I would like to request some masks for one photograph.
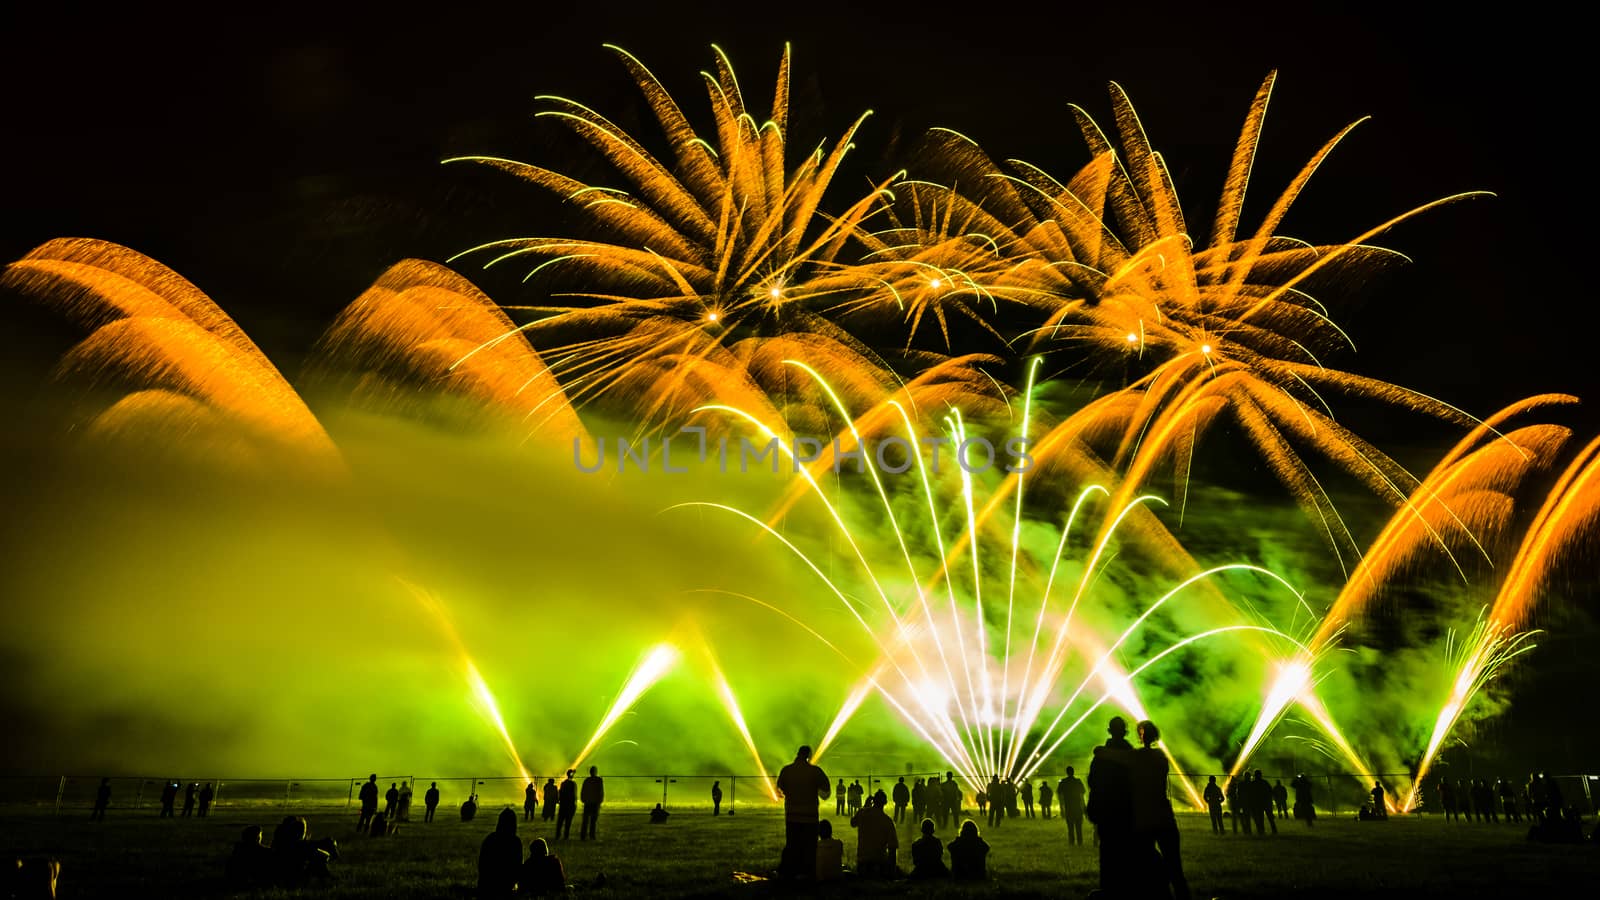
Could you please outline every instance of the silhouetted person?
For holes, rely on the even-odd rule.
[[[670,813],[663,808],[662,804],[657,803],[653,809],[649,812],[649,822],[652,824],[662,824],[666,822]]]
[[[1170,887],[1173,900],[1190,900],[1190,891],[1182,867],[1178,827],[1167,791],[1167,781],[1170,768],[1166,755],[1154,746],[1160,740],[1160,731],[1153,722],[1146,720],[1138,723],[1137,730],[1142,747],[1133,752],[1131,765],[1135,839],[1140,849],[1153,843],[1159,853],[1163,884]],[[1263,779],[1261,783],[1264,790],[1270,790]]]
[[[775,786],[784,799],[785,840],[779,867],[780,876],[805,880],[815,878],[817,868],[818,818],[817,803],[830,797],[831,785],[823,770],[811,763],[812,748],[806,744],[798,748],[795,760],[781,769]]]
[[[173,780],[164,784],[160,799],[161,805],[160,817],[171,817],[175,815],[174,809],[179,788],[179,784]]]
[[[1479,821],[1486,820],[1494,824],[1499,824],[1495,809],[1495,800],[1493,792],[1484,779],[1478,779],[1473,787],[1474,805]]]
[[[847,805],[846,809],[847,813],[853,816],[860,810],[863,800],[863,789],[858,778],[848,787],[847,794]]]
[[[97,789],[95,803],[91,815],[91,821],[104,821],[112,793],[109,778],[103,778]]]
[[[368,827],[368,834],[372,837],[385,837],[395,834],[398,830],[398,825],[385,813],[380,811],[374,815]]]
[[[552,776],[543,787],[542,820],[551,821],[556,818],[559,790]]]
[[[1387,817],[1387,806],[1385,800],[1385,790],[1380,782],[1375,782],[1373,787],[1370,793],[1372,805],[1372,813],[1374,818],[1382,819]]]
[[[1448,778],[1440,779],[1437,790],[1439,795],[1441,807],[1446,817],[1447,822],[1458,820],[1458,805],[1455,787]]]
[[[951,860],[950,871],[952,878],[966,880],[982,880],[987,878],[986,859],[990,846],[981,838],[977,824],[969,819],[962,824],[957,838],[949,843],[948,848]]]
[[[911,788],[912,818],[919,820],[926,817],[932,817],[929,813],[926,795],[926,788],[921,777],[915,779]]]
[[[904,821],[910,800],[910,791],[902,775],[894,786],[892,795],[894,806],[893,818],[896,823],[900,823]]]
[[[1025,818],[1034,818],[1034,788],[1031,781],[1024,781],[1021,790],[1021,796]]]
[[[285,887],[297,887],[309,879],[329,876],[328,864],[338,858],[337,845],[330,837],[314,841],[309,838],[306,819],[296,816],[286,816],[274,832],[271,849],[273,863],[278,883]]]
[[[538,791],[533,782],[531,780],[525,788],[524,805],[524,821],[531,821],[534,817],[538,807]]]
[[[894,823],[875,795],[851,820],[851,826],[857,829],[858,844],[856,859],[856,873],[864,877],[891,877],[897,873],[895,857],[898,846],[898,838]]]
[[[984,801],[978,803],[981,818],[985,813],[985,802],[987,805],[987,823],[992,829],[1003,815],[1003,787],[999,779],[998,774],[994,774],[983,793]]]
[[[358,832],[366,831],[378,809],[379,790],[376,782],[377,774],[371,774],[367,782],[362,785],[359,792],[359,798],[361,805],[361,809],[356,828]]]
[[[1289,815],[1288,798],[1288,791],[1280,779],[1275,781],[1272,791],[1273,800],[1276,810],[1277,816],[1281,818],[1285,818]]]
[[[1516,792],[1514,785],[1502,778],[1497,780],[1496,790],[1501,800],[1504,815],[1507,822],[1522,822],[1522,817],[1518,807]]]
[[[1245,812],[1247,804],[1245,797],[1244,786],[1245,777],[1236,774],[1229,777],[1225,790],[1225,794],[1232,824],[1232,831],[1236,834],[1242,829],[1247,836],[1251,833],[1250,821],[1249,817]]]
[[[207,783],[201,790],[198,796],[198,806],[197,813],[199,817],[207,817],[213,802],[215,795],[215,790],[212,783]]]
[[[1545,806],[1547,818],[1560,818],[1565,808],[1564,797],[1555,779],[1541,773],[1539,778],[1544,786],[1545,798]]]
[[[1470,780],[1462,778],[1456,782],[1455,789],[1456,799],[1460,816],[1463,821],[1471,822],[1473,814],[1473,800]]]
[[[1225,798],[1221,788],[1216,781],[1216,776],[1209,776],[1207,785],[1203,793],[1203,798],[1206,802],[1213,834],[1226,834],[1223,819],[1223,805]]]
[[[432,782],[430,788],[425,794],[425,822],[430,823],[433,821],[436,811],[441,799],[441,795],[436,782]]]
[[[566,879],[563,865],[559,857],[552,853],[548,844],[544,839],[540,838],[530,842],[527,860],[522,866],[518,884],[522,894],[533,896],[564,893],[566,889]]]
[[[1316,817],[1313,786],[1311,780],[1303,773],[1297,776],[1291,783],[1295,797],[1293,813],[1296,819],[1303,821],[1309,827],[1314,824]]]
[[[1099,847],[1100,889],[1117,896],[1131,892],[1134,873],[1134,830],[1131,758],[1132,748],[1125,738],[1127,727],[1123,718],[1111,718],[1108,728],[1109,738],[1104,746],[1095,748],[1088,778],[1088,801],[1085,812],[1095,826]]]
[[[578,798],[578,786],[574,778],[575,770],[568,770],[565,778],[559,786],[558,803],[558,811],[555,829],[555,837],[559,839],[570,839],[570,829],[572,821],[576,814]]]
[[[711,790],[711,796],[713,804],[713,816],[720,816],[720,807],[723,796],[723,792],[718,781],[714,781]]]
[[[1057,783],[1057,795],[1062,817],[1066,822],[1070,845],[1082,846],[1083,842],[1082,824],[1085,810],[1086,787],[1083,781],[1076,777],[1074,768],[1069,766],[1064,777]]]
[[[848,800],[849,790],[841,777],[838,782],[835,795],[835,799],[836,815],[842,816],[846,814],[846,807]]]
[[[921,837],[913,843],[911,848],[912,870],[910,874],[911,878],[942,878],[949,875],[949,870],[943,861],[944,845],[935,834],[935,823],[930,819],[924,818],[920,825]]]
[[[479,855],[477,897],[481,900],[511,897],[515,891],[523,860],[521,843],[516,831],[518,820],[514,810],[508,807],[499,814],[495,831],[489,834],[482,842]]]
[[[478,810],[478,798],[474,791],[462,804],[460,808],[460,817],[463,822],[469,822],[473,820]]]
[[[1253,779],[1246,787],[1252,790],[1254,820],[1257,832],[1263,836],[1267,833],[1263,828],[1263,819],[1273,835],[1277,833],[1276,818],[1274,811],[1274,798],[1272,786],[1266,781],[1263,770],[1257,769]]]
[[[400,794],[397,783],[392,783],[391,787],[385,794],[385,807],[384,811],[387,817],[391,820],[395,818],[398,808]]]
[[[182,817],[191,817],[196,807],[197,796],[199,788],[198,783],[190,783],[185,789],[184,803],[182,811]]]
[[[603,779],[598,776],[596,766],[591,766],[588,775],[582,785],[580,797],[583,807],[582,821],[580,827],[580,840],[597,838],[596,832],[598,817],[604,797]]]
[[[236,842],[225,868],[225,879],[232,888],[250,888],[264,885],[271,880],[273,873],[273,852],[262,843],[263,831],[259,825],[249,825],[242,829],[240,840]]]
[[[832,823],[826,819],[818,823],[818,834],[815,869],[815,879],[819,882],[837,880],[843,876],[843,841],[833,836]]]
[[[952,772],[946,772],[946,778],[940,788],[942,807],[947,815],[953,820],[958,819],[961,815],[963,793]]]
[[[408,782],[402,781],[400,787],[395,816],[396,821],[409,821],[409,813],[414,793]]]
[[[1042,819],[1047,819],[1051,818],[1051,813],[1053,797],[1053,791],[1047,779],[1041,781],[1039,789],[1039,799],[1041,815]]]

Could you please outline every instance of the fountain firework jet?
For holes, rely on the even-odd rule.
[[[577,770],[621,716],[628,712],[644,693],[676,666],[681,656],[677,648],[671,644],[663,643],[650,648],[626,678],[622,687],[598,725],[588,742],[572,762],[568,769]]]
[[[799,459],[779,444],[847,547],[860,581],[847,580],[784,534],[744,510],[714,501],[682,504],[722,510],[750,522],[794,553],[836,598],[877,654],[878,660],[850,695],[819,746],[825,749],[871,691],[878,693],[949,767],[975,787],[992,774],[1030,776],[1088,716],[1087,711],[1063,728],[1067,714],[1093,684],[1105,686],[1088,711],[1111,699],[1142,716],[1145,711],[1130,688],[1133,677],[1200,639],[1245,631],[1287,640],[1280,630],[1259,624],[1227,624],[1176,637],[1151,637],[1145,628],[1192,585],[1226,572],[1257,574],[1304,602],[1282,579],[1264,568],[1243,564],[1217,566],[1194,575],[1147,605],[1136,619],[1102,643],[1096,633],[1094,591],[1108,559],[1116,522],[1149,497],[1116,511],[1072,582],[1070,601],[1062,608],[1051,597],[1073,522],[1093,495],[1108,493],[1102,488],[1086,488],[1069,516],[1055,553],[1047,561],[1050,571],[1040,594],[1028,598],[1029,585],[1018,583],[1019,562],[1026,556],[1020,538],[1024,509],[1018,501],[1006,556],[988,557],[976,539],[968,540],[968,557],[953,565],[946,551],[941,522],[953,513],[970,539],[975,528],[975,478],[961,459],[952,497],[944,495],[923,452],[911,451],[902,471],[916,469],[911,488],[892,492],[873,467],[866,468],[866,493],[877,500],[892,537],[892,551],[882,559]],[[1124,672],[1114,658],[1137,635],[1156,649],[1141,665]],[[927,507],[927,535],[914,532],[895,500]],[[767,440],[778,437],[775,429],[743,409],[715,407],[746,422]],[[949,440],[958,447],[971,436],[957,409],[947,419]],[[907,449],[926,445],[906,415],[903,444]],[[829,391],[823,376],[797,362],[796,366]],[[1002,579],[1002,584],[986,591],[989,579]],[[1068,676],[1073,661],[1084,671]],[[843,421],[853,420],[848,410],[839,409]],[[1247,617],[1235,608],[1235,620]]]

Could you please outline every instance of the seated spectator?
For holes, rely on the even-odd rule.
[[[961,827],[959,836],[948,845],[951,860],[950,867],[951,877],[958,879],[987,879],[986,858],[990,847],[979,835],[978,826],[969,818]]]
[[[510,897],[516,889],[519,871],[523,863],[520,839],[517,834],[517,815],[509,806],[499,814],[495,831],[488,835],[482,842],[478,864],[478,882],[477,897],[481,900]]]
[[[858,845],[856,861],[856,874],[865,877],[891,877],[898,874],[895,857],[898,846],[898,838],[892,818],[887,814],[874,795],[852,819],[850,824],[858,830]]]
[[[330,875],[328,864],[338,858],[337,845],[330,837],[314,841],[308,838],[308,824],[302,816],[286,816],[275,830],[271,848],[273,864],[279,883],[286,886],[297,886],[312,878],[324,878]]]
[[[912,844],[911,851],[913,868],[911,872],[911,878],[941,878],[949,875],[949,870],[943,861],[944,847],[942,843],[935,835],[935,824],[932,819],[924,818],[920,825],[921,837]]]
[[[398,832],[398,826],[395,820],[391,818],[384,812],[380,811],[374,815],[369,826],[369,834],[373,837],[391,836]]]
[[[243,828],[239,842],[234,845],[232,853],[226,864],[225,876],[228,883],[235,887],[249,887],[261,885],[269,881],[272,873],[272,851],[262,843],[263,831],[260,826],[250,825]]]
[[[472,821],[475,817],[478,807],[476,794],[472,793],[469,797],[460,807],[461,820],[464,822]]]
[[[530,896],[538,896],[563,893],[566,889],[566,879],[563,865],[559,857],[551,853],[547,842],[540,838],[530,842],[528,857],[521,870],[520,887],[523,894]]]
[[[843,876],[843,841],[833,837],[831,821],[823,819],[819,824],[819,836],[816,869],[816,880],[820,882],[836,880]]]
[[[670,813],[664,809],[662,805],[657,803],[649,815],[649,820],[651,824],[661,824],[666,822]]]

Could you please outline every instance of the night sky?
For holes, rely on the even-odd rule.
[[[468,152],[501,155],[560,168],[576,159],[559,128],[532,119],[536,93],[572,96],[628,127],[641,124],[642,104],[604,42],[626,46],[659,75],[694,120],[706,121],[698,70],[712,66],[711,42],[727,50],[749,98],[767,97],[784,40],[794,45],[795,145],[835,138],[864,108],[877,111],[858,137],[851,187],[894,170],[894,153],[930,125],[950,126],[975,138],[996,158],[1019,157],[1067,173],[1088,159],[1065,105],[1074,101],[1107,122],[1106,82],[1121,82],[1168,162],[1194,222],[1207,220],[1254,89],[1271,69],[1281,70],[1244,222],[1252,225],[1299,165],[1345,123],[1370,115],[1316,176],[1283,230],[1316,241],[1340,241],[1411,207],[1460,190],[1487,190],[1499,195],[1433,211],[1379,241],[1416,260],[1375,280],[1333,312],[1361,349],[1336,364],[1436,395],[1481,416],[1534,391],[1566,391],[1600,403],[1590,338],[1589,237],[1594,181],[1586,142],[1576,137],[1590,115],[1580,30],[1556,22],[1416,15],[1389,4],[1380,14],[1332,13],[1282,3],[1239,12],[1190,3],[1181,14],[1140,4],[966,4],[947,14],[921,4],[748,4],[719,13],[667,14],[676,4],[519,4],[498,8],[446,2],[417,17],[386,7],[262,4],[185,13],[59,4],[11,4],[0,17],[0,80],[7,137],[0,144],[0,255],[9,261],[54,236],[85,236],[120,242],[172,266],[226,309],[292,379],[320,330],[384,268],[406,255],[438,260],[489,238],[542,232],[549,205],[495,173],[439,166],[439,159]],[[1409,421],[1363,418],[1364,435],[1386,448],[1412,440]],[[1,345],[25,373],[37,342],[21,317]],[[528,302],[516,285],[464,269],[502,303]],[[1547,659],[1577,658],[1578,648],[1554,641]],[[1600,416],[1581,414],[1589,437]],[[36,350],[45,365],[59,348]]]

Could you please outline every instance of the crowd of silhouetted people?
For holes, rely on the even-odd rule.
[[[811,759],[811,747],[802,746],[774,783],[784,805],[784,843],[776,876],[784,880],[833,881],[844,879],[988,880],[990,847],[979,828],[1002,829],[1008,819],[1062,819],[1068,847],[1084,845],[1083,819],[1088,818],[1099,858],[1099,894],[1108,897],[1189,897],[1177,820],[1168,795],[1169,757],[1159,748],[1160,730],[1149,720],[1136,723],[1137,747],[1129,741],[1126,721],[1112,717],[1106,742],[1095,749],[1085,779],[1070,765],[1057,783],[993,775],[971,795],[976,815],[964,815],[965,792],[953,771],[941,777],[902,777],[877,789],[840,778],[835,785]],[[535,838],[524,847],[516,809],[504,807],[479,851],[477,896],[485,898],[552,894],[567,890],[567,873],[550,843],[569,839],[573,820],[580,819],[580,840],[597,839],[605,791],[596,766],[580,783],[572,769],[561,782],[527,783],[520,821],[554,822],[550,840]],[[1600,827],[1587,832],[1577,807],[1568,805],[1556,780],[1538,772],[1525,781],[1435,778],[1424,799],[1438,798],[1424,810],[1443,813],[1447,822],[1528,824],[1528,839],[1556,843],[1600,842]],[[1309,828],[1318,818],[1316,787],[1308,775],[1270,781],[1261,770],[1244,769],[1221,783],[1212,775],[1201,792],[1212,834],[1274,835],[1291,817]],[[340,851],[333,837],[312,838],[306,819],[291,814],[273,830],[269,844],[260,825],[245,826],[226,863],[226,882],[238,888],[295,888],[329,877]],[[413,788],[407,781],[393,782],[385,793],[374,773],[360,786],[356,833],[375,838],[394,836],[412,817]],[[213,783],[163,781],[158,815],[163,818],[208,817],[218,795]],[[53,859],[19,860],[0,897],[53,897],[61,865]],[[1355,818],[1370,821],[1386,820],[1394,805],[1382,782],[1374,782]],[[104,821],[113,796],[110,779],[100,780],[90,821]],[[422,822],[432,823],[443,798],[436,781],[424,793]],[[459,806],[460,821],[473,822],[478,812],[479,796],[471,791]],[[665,825],[672,814],[659,802],[647,813],[651,825]],[[847,824],[855,833],[853,859],[847,864],[845,842],[836,832]],[[711,785],[711,816],[723,815],[721,781]],[[819,804],[833,798],[837,823],[819,816]],[[901,827],[909,828],[907,853],[902,857]]]

